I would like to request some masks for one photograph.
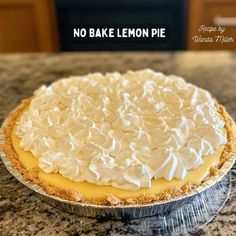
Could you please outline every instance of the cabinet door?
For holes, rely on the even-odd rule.
[[[187,49],[191,50],[192,49],[198,49],[202,50],[207,49],[227,49],[229,50],[236,49],[236,0],[187,0],[188,6],[188,18],[187,41]],[[192,37],[196,35],[206,37],[210,36],[214,38],[214,42],[216,40],[215,36],[221,35],[229,38],[232,37],[234,42],[222,43],[218,42],[210,43],[193,43]],[[218,32],[205,33],[197,31],[201,25],[218,27],[219,26],[225,26],[225,32],[221,34]]]
[[[54,0],[0,0],[0,52],[29,52],[52,51],[58,51],[58,40],[57,35],[55,14],[54,7]]]

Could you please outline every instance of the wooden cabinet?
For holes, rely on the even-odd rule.
[[[201,49],[199,50],[209,49],[218,50],[223,49],[236,50],[236,0],[187,0],[187,7],[187,49],[191,50],[194,49]],[[219,35],[225,36],[225,40],[230,40],[230,37],[232,37],[234,42],[222,43],[217,42],[211,43],[207,42],[203,43],[194,43],[192,38],[196,35],[206,37],[215,37]],[[207,33],[199,32],[199,28],[201,25],[218,27],[221,26],[225,27],[225,32],[221,34],[219,32],[215,32]]]
[[[58,39],[56,27],[56,20],[54,8],[54,0],[0,0],[0,52],[33,52],[54,51],[58,51]]]

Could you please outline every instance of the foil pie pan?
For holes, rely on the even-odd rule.
[[[80,216],[97,218],[98,217],[107,217],[111,219],[131,219],[144,217],[158,215],[171,211],[180,207],[192,201],[202,192],[208,189],[212,186],[218,182],[226,175],[233,165],[235,161],[235,157],[231,155],[223,165],[216,175],[210,177],[203,183],[195,188],[190,194],[173,199],[155,202],[139,205],[128,205],[110,206],[90,204],[70,201],[54,196],[47,194],[40,186],[29,181],[24,180],[22,176],[12,165],[11,161],[5,154],[1,148],[0,151],[0,155],[4,164],[9,172],[19,181],[27,187],[35,192],[39,198],[51,205],[60,209]],[[6,120],[1,127],[0,132],[0,146],[3,142],[3,128],[6,123]]]

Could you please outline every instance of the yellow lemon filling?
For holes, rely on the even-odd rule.
[[[112,194],[117,197],[120,198],[138,197],[144,194],[148,195],[151,194],[157,194],[172,189],[178,188],[190,182],[194,184],[200,184],[205,177],[209,174],[209,170],[212,166],[217,165],[220,161],[220,157],[224,147],[222,144],[214,153],[213,155],[210,155],[203,158],[203,164],[196,169],[188,171],[187,176],[182,180],[178,179],[174,179],[170,181],[163,179],[165,178],[156,179],[152,179],[152,188],[142,188],[136,191],[119,189],[111,186],[102,185],[98,185],[86,182],[78,182],[72,181],[58,173],[46,173],[41,170],[39,170],[38,178],[42,181],[46,183],[61,189],[66,190],[72,190],[80,192],[85,198],[94,199],[100,199],[105,198],[108,194]],[[33,168],[38,167],[38,159],[31,154],[33,153],[23,150],[20,146],[20,138],[16,136],[14,127],[12,134],[12,142],[14,150],[18,154],[19,160],[23,166],[25,168],[29,171]]]

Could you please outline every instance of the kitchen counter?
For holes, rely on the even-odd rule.
[[[209,90],[227,109],[232,116],[236,121],[236,52],[232,53],[226,52],[203,52],[199,53],[195,52],[173,53],[141,53],[134,52],[130,53],[77,53],[55,54],[11,54],[0,55],[0,124],[11,110],[20,103],[21,99],[31,96],[33,91],[41,85],[50,83],[58,79],[72,75],[83,74],[98,71],[104,72],[109,71],[119,71],[123,72],[129,69],[140,69],[148,67],[169,74],[176,74],[184,77],[188,81]],[[21,184],[9,174],[0,158],[0,235],[82,235],[107,235],[105,234],[117,235],[132,234],[137,235],[141,233],[148,235],[156,233],[153,227],[148,227],[142,219],[134,224],[127,222],[94,219],[90,219],[79,217],[61,211],[48,205],[37,198],[34,193]],[[229,199],[224,207],[212,222],[202,228],[196,235],[236,235],[236,165],[231,172],[233,182],[232,191]]]

